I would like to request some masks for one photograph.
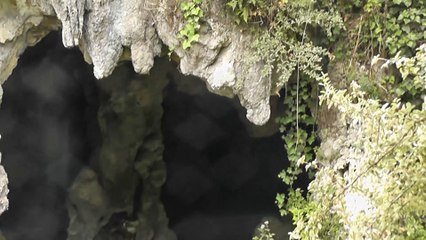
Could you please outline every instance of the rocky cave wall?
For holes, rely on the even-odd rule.
[[[252,122],[260,125],[266,123],[270,116],[269,104],[271,84],[271,78],[261,76],[261,63],[248,67],[243,64],[243,60],[251,53],[245,50],[252,37],[236,27],[227,15],[222,1],[206,1],[203,7],[207,10],[199,41],[188,50],[183,49],[178,34],[184,23],[183,15],[177,10],[179,1],[171,0],[87,0],[83,1],[77,0],[58,1],[54,0],[6,0],[0,2],[0,62],[0,84],[4,83],[17,64],[19,57],[28,46],[33,46],[53,30],[62,29],[62,39],[65,47],[79,47],[88,63],[93,64],[95,77],[102,78],[109,76],[120,60],[131,60],[135,71],[142,74],[150,72],[156,56],[160,55],[164,44],[179,57],[181,73],[195,75],[206,81],[210,90],[218,94],[229,96],[237,95],[241,103],[247,110],[247,118]],[[0,213],[7,209],[7,180],[1,168],[0,195]]]
[[[208,9],[205,14],[205,21],[200,32],[200,40],[189,49],[184,50],[178,34],[185,22],[181,12],[177,10],[180,1],[170,0],[91,0],[79,1],[35,0],[31,1],[15,0],[2,1],[0,8],[0,22],[3,27],[0,31],[0,83],[4,82],[17,64],[17,60],[26,47],[34,45],[49,32],[55,29],[61,28],[64,47],[79,47],[83,53],[86,61],[93,64],[95,76],[99,79],[109,76],[120,60],[131,60],[135,71],[141,74],[148,74],[154,63],[154,57],[160,55],[163,45],[173,50],[180,60],[180,68],[183,74],[189,74],[200,77],[208,83],[209,89],[216,93],[229,96],[237,95],[247,111],[247,118],[253,123],[261,125],[267,122],[270,114],[269,103],[271,79],[261,75],[261,63],[248,67],[242,63],[251,53],[246,49],[252,37],[237,27],[232,18],[227,16],[224,1],[205,1],[203,8]]]
[[[77,49],[66,50],[60,42],[60,32],[50,34],[34,47],[26,50],[17,68],[4,86],[6,93],[0,117],[0,128],[5,137],[0,146],[5,153],[5,163],[11,177],[11,209],[0,218],[0,227],[8,239],[63,239],[68,235],[69,239],[120,239],[124,237],[142,239],[166,238],[174,239],[173,233],[167,229],[168,221],[161,204],[166,204],[167,215],[171,215],[171,227],[181,239],[214,239],[235,236],[239,239],[249,239],[258,223],[266,216],[276,216],[274,196],[283,187],[276,175],[283,167],[285,156],[279,133],[272,139],[267,137],[277,132],[277,126],[273,120],[262,127],[255,127],[245,119],[245,112],[237,100],[210,94],[202,81],[195,77],[184,77],[167,58],[157,59],[150,75],[137,75],[130,64],[122,62],[110,76],[97,83]],[[166,171],[163,159],[163,141],[167,149],[164,159],[168,165],[169,182],[163,187],[163,199],[159,199],[159,192],[165,180]],[[64,199],[69,202],[67,206],[70,219],[68,234],[65,230],[68,224]],[[273,106],[280,106],[278,98],[272,98]],[[277,226],[283,230],[281,221],[273,217]],[[168,137],[162,141],[162,132]],[[70,185],[69,195],[64,193]],[[83,124],[83,129],[74,124]],[[20,231],[23,225],[27,231]],[[211,234],[204,235],[211,228]]]
[[[178,238],[188,240],[251,239],[255,230],[260,223],[269,220],[278,240],[288,239],[288,232],[290,228],[290,220],[279,216],[275,202],[276,193],[284,191],[285,187],[277,176],[287,163],[285,150],[276,125],[268,124],[262,127],[250,125],[245,117],[245,112],[236,98],[221,97],[208,92],[204,83],[195,77],[181,77],[176,70],[170,79],[174,79],[165,89],[163,104],[164,114],[162,122],[164,141],[164,158],[167,168],[167,180],[163,188],[162,198],[169,220],[170,227],[176,234]],[[273,109],[272,113],[276,113],[278,109]],[[273,103],[278,99],[272,99]]]
[[[56,34],[50,35],[45,42],[30,51],[20,62],[20,69],[14,73],[6,85],[7,93],[4,111],[1,115],[2,131],[9,139],[1,144],[7,154],[7,168],[11,170],[13,210],[7,212],[0,222],[0,226],[7,226],[7,239],[65,239],[67,234],[69,239],[119,239],[131,234],[138,239],[149,239],[155,238],[174,239],[173,234],[167,227],[167,220],[160,199],[161,187],[165,180],[165,167],[162,157],[163,146],[161,134],[162,102],[162,92],[168,81],[166,74],[174,65],[158,63],[149,76],[136,74],[128,64],[121,64],[113,74],[102,81],[96,82],[82,58],[75,50],[69,53],[60,45]],[[68,209],[69,223],[64,221],[67,217],[65,205]],[[122,225],[125,221],[130,223],[128,229]],[[24,231],[18,230],[27,224],[28,228]]]
[[[95,160],[95,151],[101,140],[97,122],[97,111],[99,103],[97,81],[94,77],[90,66],[85,63],[79,51],[65,49],[60,41],[60,33],[51,33],[33,48],[28,48],[20,59],[19,64],[3,87],[5,91],[0,112],[0,131],[3,137],[0,146],[3,156],[3,163],[9,177],[9,208],[0,218],[0,230],[7,239],[66,239],[66,228],[68,224],[68,215],[66,207],[68,189],[82,167]]]
[[[247,111],[246,116],[251,122],[260,125],[265,124],[270,117],[270,100],[271,90],[274,83],[272,78],[261,76],[262,62],[247,67],[243,62],[250,54],[249,43],[252,39],[249,33],[237,27],[227,13],[223,1],[204,1],[205,16],[200,33],[200,39],[188,50],[183,49],[178,33],[185,23],[182,13],[178,10],[179,0],[35,0],[6,0],[0,2],[0,65],[0,84],[4,83],[15,67],[19,57],[28,46],[33,46],[52,30],[62,29],[62,39],[65,47],[78,47],[84,55],[85,61],[93,65],[94,76],[99,79],[109,76],[120,61],[126,60],[131,61],[135,71],[142,74],[149,73],[154,64],[154,58],[162,54],[163,47],[171,49],[179,60],[179,67],[182,73],[197,76],[204,80],[211,91],[224,96],[237,96]],[[341,151],[353,147],[346,141],[350,138],[345,125],[338,121],[338,113],[322,106],[317,113],[322,143],[320,147],[326,161],[321,164],[331,169],[339,168],[335,156]],[[0,213],[7,208],[7,179],[0,165]],[[340,71],[330,71],[330,81],[338,87],[341,77],[335,75]],[[91,182],[94,178],[89,174],[81,178]],[[111,106],[113,109],[105,109],[107,114],[118,110]],[[118,209],[122,209],[121,203],[115,203]],[[118,104],[120,104],[120,96],[115,96]],[[138,147],[138,141],[131,144]],[[93,181],[95,187],[100,183]],[[99,181],[108,182],[107,178]],[[110,133],[103,132],[105,137]]]
[[[93,64],[93,71],[96,78],[107,78],[122,61],[131,61],[134,70],[140,74],[151,74],[152,78],[158,80],[156,84],[142,83],[130,80],[137,77],[126,71],[121,73],[124,77],[113,77],[113,81],[107,79],[101,84],[104,92],[104,101],[108,104],[100,106],[99,117],[102,137],[104,142],[100,150],[99,164],[81,172],[71,190],[69,212],[71,216],[69,235],[71,239],[90,239],[108,234],[103,227],[118,212],[133,212],[135,206],[133,193],[137,187],[132,179],[137,178],[143,179],[144,191],[150,192],[139,196],[154,196],[153,200],[140,197],[140,206],[144,206],[131,221],[137,218],[140,224],[133,231],[139,235],[141,239],[151,239],[155,232],[163,232],[173,239],[172,233],[167,230],[167,219],[164,215],[164,210],[159,199],[159,190],[164,181],[164,163],[160,160],[163,149],[160,127],[162,91],[168,81],[162,71],[154,70],[154,58],[163,54],[165,48],[172,49],[178,60],[179,68],[182,73],[196,76],[204,80],[209,90],[217,94],[229,97],[238,96],[240,103],[246,110],[246,116],[249,121],[258,125],[266,124],[271,117],[270,100],[273,83],[272,78],[261,76],[262,62],[249,67],[243,62],[251,54],[248,47],[252,37],[249,33],[239,28],[228,15],[223,1],[205,1],[202,8],[206,10],[200,33],[200,38],[190,49],[184,50],[178,32],[186,22],[178,8],[180,1],[172,0],[69,0],[65,1],[53,0],[6,0],[0,2],[0,71],[0,84],[4,83],[17,65],[19,57],[27,47],[35,45],[51,31],[62,29],[62,43],[67,48],[78,47],[83,54],[85,62]],[[7,179],[3,169],[0,165],[0,215],[7,207]],[[252,133],[261,135],[272,130],[267,127],[260,130],[245,124]],[[84,191],[97,191],[99,199],[84,199]],[[126,139],[126,132],[133,132],[135,139]],[[136,162],[137,173],[130,170]],[[111,122],[111,115],[120,120]],[[116,184],[128,181],[125,186]],[[137,112],[141,107],[147,112]],[[116,195],[126,196],[117,200]],[[147,114],[155,117],[146,119]],[[98,177],[96,171],[102,173]],[[144,129],[139,132],[134,129]]]

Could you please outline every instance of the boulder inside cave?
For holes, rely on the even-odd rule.
[[[286,166],[286,157],[281,137],[272,121],[264,127],[255,127],[246,120],[244,110],[237,100],[215,95],[209,92],[201,79],[180,74],[176,65],[165,58],[157,59],[151,75],[138,76],[127,62],[117,67],[112,76],[99,81],[94,78],[90,65],[86,64],[79,50],[63,48],[59,32],[54,32],[34,47],[26,50],[13,73],[3,86],[4,90],[3,102],[0,111],[0,123],[2,162],[9,176],[10,207],[0,218],[0,229],[6,239],[144,239],[212,240],[229,239],[240,240],[251,239],[257,226],[267,218],[275,223],[278,239],[287,239],[286,233],[290,228],[289,223],[279,217],[274,201],[276,193],[286,190],[277,175]]]

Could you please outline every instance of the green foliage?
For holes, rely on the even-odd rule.
[[[349,27],[349,35],[348,39],[351,43],[350,47],[355,47],[353,54],[361,60],[368,60],[377,55],[388,57],[400,52],[404,55],[408,56],[412,56],[415,50],[420,44],[426,40],[426,0],[360,0],[353,4],[352,1],[342,0],[337,0],[338,10],[344,15],[346,20],[345,24]]]
[[[284,0],[276,1],[272,2],[267,0],[227,0],[227,6],[237,15],[236,20],[237,23],[240,24],[242,19],[246,23],[252,21],[261,20],[268,17],[268,16],[278,5],[283,5],[288,0]]]
[[[398,7],[394,6],[389,9],[391,15],[387,17],[384,27],[388,33],[385,38],[385,43],[389,50],[389,54],[394,54],[399,51],[401,51],[406,54],[411,55],[416,47],[418,47],[418,43],[426,39],[426,1],[416,1],[416,3],[407,5],[409,1],[402,1],[405,2],[406,9],[399,6]],[[392,2],[402,2],[396,0]]]
[[[304,1],[228,0],[227,4],[246,25],[256,28],[257,36],[251,47],[252,57],[246,60],[248,64],[264,63],[263,75],[273,78],[273,92],[278,93],[281,88],[286,87],[285,116],[279,120],[291,166],[280,174],[282,181],[291,187],[288,194],[277,194],[276,201],[282,215],[291,214],[296,228],[291,234],[291,239],[426,239],[426,204],[426,188],[426,104],[423,98],[426,94],[426,45],[422,45],[426,40],[426,1],[396,0],[308,0]],[[311,114],[316,106],[315,89],[319,83],[322,89],[320,100],[323,105],[338,113],[334,128],[337,133],[330,143],[323,143],[315,156],[314,144],[317,140],[314,119]],[[323,47],[328,44],[330,60],[344,64],[341,77],[334,76],[332,84],[326,75],[322,75],[321,61],[327,52]],[[303,169],[314,172],[315,176],[306,193],[292,185]],[[333,154],[334,143],[339,151]]]
[[[318,79],[323,88],[320,97],[321,104],[339,111],[339,122],[346,129],[346,134],[334,139],[345,143],[340,150],[340,154],[329,159],[322,154],[318,154],[316,159],[309,167],[322,166],[317,168],[316,177],[310,184],[308,196],[304,199],[300,190],[292,190],[286,203],[284,195],[278,195],[277,203],[283,213],[291,212],[296,227],[291,235],[291,239],[426,239],[426,205],[418,203],[426,203],[426,134],[426,103],[423,98],[420,109],[408,102],[403,104],[397,97],[388,103],[370,97],[361,88],[356,81],[352,82],[350,89],[339,90],[333,87],[326,75]],[[386,62],[386,64],[396,64],[404,79],[415,79],[419,87],[426,88],[426,73],[423,68],[426,58],[426,45],[422,45],[413,58],[397,57]],[[351,171],[341,172],[348,166]],[[323,151],[328,150],[324,146]]]
[[[326,36],[332,36],[332,29],[342,27],[340,18],[332,11],[327,12],[321,9],[316,9],[312,1],[286,1],[284,5],[275,7],[280,10],[274,14],[269,27],[267,31],[262,31],[252,45],[252,51],[256,54],[248,61],[252,63],[260,61],[266,64],[263,70],[264,76],[278,76],[274,87],[276,91],[287,85],[286,97],[284,103],[286,111],[284,117],[278,119],[285,144],[290,164],[288,168],[281,172],[279,176],[287,185],[292,186],[297,177],[303,172],[300,168],[300,164],[313,160],[314,154],[314,145],[317,138],[315,127],[315,121],[311,114],[316,105],[311,93],[315,85],[315,79],[320,77],[321,67],[321,61],[326,52],[324,48],[315,45],[313,35],[307,28],[322,28]],[[295,81],[289,82],[291,75],[295,76]],[[276,198],[279,205],[280,199]]]
[[[258,228],[259,232],[258,236],[254,236],[253,239],[254,240],[274,240],[274,238],[275,234],[271,232],[270,228],[269,227],[269,223],[270,222],[266,221]]]
[[[426,75],[426,45],[422,45],[417,49],[417,53],[413,58],[409,58],[405,57],[399,58],[398,57],[391,61],[391,62],[395,63],[401,74],[402,78],[402,82],[396,90],[400,90],[402,93],[406,92],[410,93],[414,97],[419,97],[425,93]],[[397,94],[400,96],[403,94]]]
[[[285,109],[284,116],[278,119],[280,126],[280,130],[283,135],[282,137],[285,143],[285,146],[290,165],[287,169],[279,174],[279,176],[285,184],[292,186],[298,175],[302,173],[299,165],[313,160],[315,147],[314,149],[316,138],[315,120],[309,109],[314,108],[316,105],[311,95],[310,86],[314,86],[313,78],[307,78],[295,83],[288,84],[284,103]]]
[[[424,62],[426,49],[422,46],[418,48],[416,55],[412,58],[398,56],[402,53],[398,53],[396,58],[389,60],[375,56],[371,61],[371,69],[367,72],[358,71],[356,68],[351,68],[346,77],[352,81],[356,80],[359,84],[361,88],[370,98],[379,99],[383,101],[390,101],[395,98],[401,98],[403,102],[410,102],[418,106],[422,105],[419,100],[426,94],[426,90],[424,87],[425,80],[424,75],[426,63]]]
[[[342,231],[343,225],[339,223],[339,219],[336,214],[330,212],[326,205],[317,203],[308,197],[308,200],[303,197],[300,189],[290,191],[288,202],[288,208],[293,217],[293,221],[296,225],[296,229],[290,233],[291,239],[340,239]],[[299,228],[303,226],[303,230]]]
[[[282,1],[271,6],[269,10],[262,9],[260,12],[274,13],[269,15],[269,26],[267,30],[261,32],[252,45],[253,57],[247,61],[252,64],[261,60],[265,65],[263,72],[264,76],[278,75],[274,88],[276,92],[287,84],[291,76],[296,72],[296,82],[287,86],[287,95],[285,99],[286,116],[278,120],[281,124],[281,129],[286,146],[287,153],[290,160],[290,166],[279,175],[285,183],[291,186],[293,182],[301,172],[296,163],[304,154],[306,162],[312,160],[313,154],[313,144],[316,138],[314,127],[314,120],[311,115],[309,108],[316,105],[311,102],[310,89],[314,79],[318,78],[321,71],[321,60],[327,50],[313,44],[313,35],[306,28],[311,27],[319,27],[323,29],[327,36],[331,36],[333,27],[341,27],[341,19],[332,12],[314,8],[313,1]],[[304,77],[303,81],[299,80],[301,72]],[[307,129],[313,129],[309,133]]]
[[[339,111],[341,117],[340,121],[348,127],[348,134],[345,138],[346,146],[341,154],[335,161],[335,165],[322,167],[317,173],[316,179],[310,184],[310,191],[317,202],[327,206],[328,211],[337,214],[340,223],[352,226],[338,235],[344,239],[425,239],[425,228],[426,206],[422,203],[426,201],[426,179],[425,175],[426,163],[426,138],[423,133],[426,129],[426,105],[423,101],[422,109],[418,109],[410,103],[401,103],[399,99],[383,104],[376,100],[368,98],[365,92],[361,91],[357,83],[353,82],[350,90],[337,90],[332,86],[327,77],[322,79],[323,90],[320,99],[322,103]],[[349,165],[354,169],[343,176],[335,166]],[[325,186],[335,186],[336,190],[329,194],[323,194]],[[301,224],[296,232],[306,228],[309,224],[307,220]],[[321,216],[320,222],[329,218],[329,216]],[[325,162],[327,159],[318,159],[317,162]],[[336,235],[331,238],[336,240]]]
[[[356,80],[369,97],[386,101],[390,101],[396,97],[401,98],[403,102],[411,102],[418,105],[418,99],[426,93],[424,89],[415,84],[408,78],[402,77],[394,66],[387,68],[382,68],[383,61],[398,54],[407,57],[412,57],[415,53],[415,49],[426,41],[426,0],[415,1],[406,0],[361,0],[353,2],[346,0],[337,0],[334,4],[343,16],[348,31],[341,33],[333,47],[336,61],[346,62],[345,76],[341,79],[346,81],[347,85]],[[322,0],[322,5],[332,5],[332,1]]]
[[[275,83],[275,89],[280,89],[285,85],[296,68],[298,68],[307,75],[312,78],[317,78],[321,68],[320,61],[325,54],[326,50],[314,44],[314,33],[307,31],[307,27],[319,27],[324,30],[327,36],[331,36],[333,28],[342,26],[340,18],[333,11],[327,12],[323,10],[315,9],[312,4],[303,5],[298,1],[289,1],[274,14],[268,29],[261,32],[252,45],[253,56],[250,60],[251,63],[261,60],[266,64],[263,72],[265,76],[277,74],[279,79]]]
[[[182,46],[184,50],[190,48],[192,43],[198,41],[200,36],[199,31],[201,27],[200,23],[201,19],[204,15],[204,12],[201,7],[203,0],[190,0],[181,3],[180,8],[183,12],[186,22],[183,28],[179,31],[179,36],[183,41]]]
[[[282,1],[272,1],[260,0],[252,1],[232,0],[227,3],[244,22],[254,24],[258,29],[258,35],[251,47],[252,57],[246,61],[249,65],[260,61],[264,63],[263,76],[277,76],[273,92],[278,91],[286,85],[286,95],[284,103],[286,111],[284,117],[278,119],[285,144],[290,165],[278,175],[284,183],[292,187],[294,182],[302,172],[300,166],[314,160],[314,145],[317,139],[315,124],[312,112],[316,107],[315,97],[311,96],[316,84],[314,80],[321,76],[321,61],[327,50],[315,44],[317,32],[313,29],[319,29],[325,37],[331,37],[333,30],[343,28],[342,21],[337,13],[330,8],[321,9],[316,6],[314,1],[309,0],[303,1],[290,0]],[[300,189],[295,190],[291,188],[289,198],[285,198],[283,194],[279,194],[276,200],[282,214],[296,214],[297,210],[295,206],[296,200],[300,200]],[[291,75],[295,77],[293,81],[289,82]],[[301,218],[300,214],[295,218]]]

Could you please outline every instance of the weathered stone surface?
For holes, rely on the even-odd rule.
[[[163,159],[163,147],[161,130],[162,106],[162,92],[168,81],[163,61],[159,60],[149,76],[136,75],[128,65],[118,67],[111,76],[107,78],[99,84],[101,91],[101,105],[98,112],[98,117],[103,141],[96,164],[99,174],[91,173],[88,183],[85,177],[87,170],[83,170],[71,190],[70,199],[72,203],[69,208],[70,218],[69,239],[100,239],[104,240],[128,238],[140,240],[162,239],[169,240],[176,239],[174,233],[168,229],[168,220],[160,198],[161,188],[166,179],[166,169]],[[95,181],[99,176],[99,184]]]
[[[0,83],[4,82],[16,65],[18,57],[27,47],[35,44],[48,32],[59,27],[57,19],[61,22],[64,46],[69,47],[79,46],[82,51],[87,62],[93,63],[95,76],[100,79],[110,75],[120,59],[126,58],[123,54],[124,47],[131,52],[130,56],[134,69],[139,73],[148,73],[154,62],[154,57],[159,55],[163,44],[172,49],[180,59],[180,68],[183,74],[191,74],[202,78],[207,82],[211,91],[227,96],[238,95],[242,104],[247,110],[247,118],[258,126],[267,122],[270,114],[269,99],[271,88],[271,79],[261,75],[261,63],[249,67],[242,62],[248,55],[247,49],[251,39],[250,35],[237,28],[231,19],[227,17],[223,1],[206,1],[202,6],[206,14],[202,25],[200,40],[187,50],[182,49],[178,33],[185,22],[178,5],[179,1],[171,0],[83,0],[36,0],[32,1],[16,0],[8,0],[0,2],[0,37]]]
[[[83,168],[74,183],[70,189],[70,194],[68,207],[68,211],[70,219],[68,230],[68,240],[89,240],[94,239],[98,232],[108,221],[112,213],[108,197],[106,193],[99,183],[97,174],[92,170],[88,168]]]
[[[7,197],[7,195],[9,191],[7,186],[8,184],[8,179],[5,171],[2,165],[1,165],[0,166],[0,214],[7,210],[9,203]],[[1,164],[1,155],[0,153],[0,164]]]
[[[54,13],[44,6],[47,4],[39,4],[46,12],[47,16],[44,16],[40,8],[27,4],[23,1],[6,0],[0,2],[0,84],[2,84],[8,77],[16,66],[19,57],[27,47],[33,46],[51,31],[60,28],[60,22],[49,16]]]

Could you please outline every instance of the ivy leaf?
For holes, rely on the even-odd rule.
[[[308,144],[311,145],[313,144],[316,138],[314,134],[311,134],[307,140]]]
[[[232,7],[230,8],[234,11],[235,10],[237,5],[237,1],[233,0],[233,1],[226,2],[228,3],[226,5],[230,7]]]
[[[182,2],[180,6],[181,10],[185,11],[189,10],[191,5],[190,6],[190,2]]]
[[[198,33],[196,34],[195,34],[189,37],[188,40],[190,43],[195,42],[193,41],[198,41],[200,36]]]
[[[248,23],[249,11],[250,10],[246,7],[245,7],[242,12],[242,17],[244,21],[244,22]]]
[[[182,47],[183,45],[183,49],[187,49],[191,47],[191,42],[187,40],[184,40],[183,43]]]
[[[191,9],[190,13],[195,16],[199,16],[201,11],[201,9],[197,7],[196,7],[192,9]]]

